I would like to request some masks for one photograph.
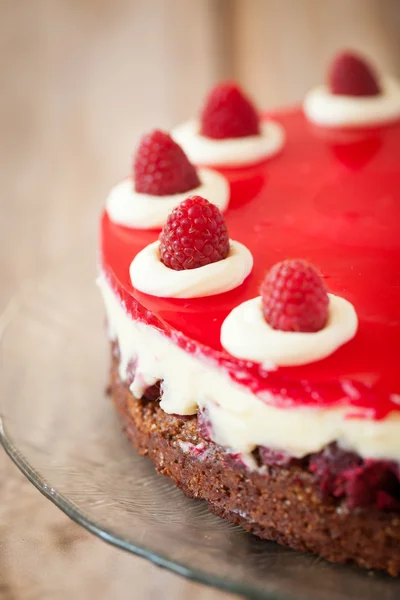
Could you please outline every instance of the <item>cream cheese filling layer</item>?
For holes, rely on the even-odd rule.
[[[187,353],[178,347],[161,332],[150,326],[132,319],[102,275],[98,281],[104,299],[108,321],[110,338],[119,343],[120,357],[119,373],[122,380],[128,380],[128,364],[134,359],[136,363],[135,377],[130,388],[135,397],[141,397],[147,388],[161,380],[163,393],[160,406],[167,413],[185,415],[196,413],[199,407],[207,410],[211,422],[213,440],[231,451],[241,453],[250,460],[250,452],[259,445],[286,452],[297,458],[318,451],[331,442],[337,441],[343,448],[354,451],[364,458],[386,459],[400,462],[400,413],[393,413],[381,421],[351,418],[345,417],[352,409],[344,407],[326,408],[304,407],[285,409],[266,404],[244,387],[232,381],[227,374],[198,357]]]

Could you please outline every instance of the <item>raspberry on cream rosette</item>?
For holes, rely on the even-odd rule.
[[[258,111],[236,83],[230,82],[225,82],[217,85],[212,89],[206,99],[199,119],[191,120],[175,128],[172,133],[173,138],[180,144],[191,161],[196,164],[202,165],[226,167],[235,166],[244,166],[257,163],[279,152],[283,145],[285,136],[281,125],[271,120],[261,120]]]
[[[353,305],[345,299],[327,292],[323,279],[312,265],[303,260],[293,259],[275,264],[266,275],[260,289],[260,296],[245,302],[234,308],[225,319],[221,329],[221,345],[235,357],[265,364],[267,370],[282,366],[296,366],[324,359],[355,336],[358,325],[358,319]]]
[[[242,284],[252,270],[253,260],[251,253],[245,246],[229,238],[225,220],[217,206],[200,196],[189,196],[177,207],[172,210],[161,232],[159,240],[150,244],[137,254],[130,266],[131,283],[137,290],[154,296],[174,298],[191,298],[208,296],[226,292]]]
[[[127,227],[137,229],[157,229],[163,226],[171,210],[187,197],[188,192],[205,195],[223,211],[228,207],[230,192],[228,181],[220,174],[207,168],[197,168],[190,162],[182,148],[173,140],[169,134],[159,130],[155,130],[142,137],[134,158],[132,176],[117,184],[111,191],[107,199],[106,208],[109,217],[114,223]]]
[[[379,73],[366,59],[356,53],[348,51],[342,53],[335,57],[328,71],[326,84],[316,87],[307,94],[303,105],[305,114],[309,120],[318,125],[327,127],[352,128],[374,126],[396,120],[400,118],[400,85],[398,81],[387,75]]]

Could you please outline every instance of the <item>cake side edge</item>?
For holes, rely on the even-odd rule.
[[[157,401],[144,398],[138,400],[131,393],[128,385],[120,380],[118,372],[119,363],[117,354],[114,349],[112,362],[110,394],[121,419],[124,431],[135,449],[152,460],[158,473],[169,477],[189,497],[205,500],[211,512],[245,529],[261,538],[271,540],[296,550],[312,552],[321,556],[332,562],[352,562],[364,568],[384,570],[395,576],[400,574],[400,519],[398,514],[367,509],[345,510],[328,500],[322,498],[313,476],[294,466],[283,467],[277,466],[264,468],[262,472],[251,470],[212,444],[212,452],[189,452],[187,447],[196,448],[202,439],[197,429],[197,419],[166,414],[160,407]]]

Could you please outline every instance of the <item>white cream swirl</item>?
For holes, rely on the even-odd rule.
[[[218,139],[207,138],[199,133],[200,126],[197,120],[191,120],[175,128],[171,134],[173,138],[183,149],[191,162],[199,165],[218,166],[243,166],[255,163],[274,155],[280,151],[285,141],[285,133],[283,127],[278,123],[271,120],[260,122],[260,135],[254,135],[240,138]]]
[[[253,259],[251,252],[243,244],[230,239],[230,250],[228,256],[223,260],[193,269],[177,271],[166,266],[161,262],[159,252],[159,241],[150,244],[137,254],[130,266],[130,276],[132,285],[139,291],[158,297],[175,298],[190,298],[210,296],[229,291],[240,285],[252,271]]]
[[[400,118],[400,85],[398,81],[385,75],[381,80],[382,93],[374,96],[357,96],[339,95],[331,93],[326,85],[319,86],[312,90],[306,95],[303,105],[304,111],[309,120],[319,125],[327,127],[361,127],[386,123]]]
[[[135,191],[133,178],[128,178],[117,184],[111,191],[106,202],[106,209],[110,220],[117,224],[136,229],[146,229],[161,228],[165,223],[170,212],[190,195],[199,195],[204,197],[219,208],[221,212],[225,211],[229,203],[230,195],[229,183],[220,173],[204,168],[199,168],[198,173],[201,185],[184,193],[162,196],[157,196],[139,193]]]
[[[357,330],[358,322],[356,311],[350,302],[340,297],[329,293],[328,321],[322,330],[310,333],[306,332],[291,332],[275,330],[268,324],[263,316],[260,297],[249,300],[234,308],[226,318],[221,328],[221,345],[235,357],[265,364],[265,368],[302,365],[320,360],[328,356],[349,340],[353,338]]]

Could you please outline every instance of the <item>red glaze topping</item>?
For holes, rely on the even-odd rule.
[[[295,332],[315,332],[320,330],[325,326],[328,316],[328,308],[329,300],[324,282],[313,266],[304,261],[296,259],[289,259],[274,265],[267,274],[259,290],[262,298],[262,309],[266,321],[274,329]]]
[[[381,91],[377,78],[371,66],[361,57],[356,54],[349,52],[338,55],[332,64],[328,76],[328,84],[332,93],[338,95],[344,95],[360,97],[361,96],[372,96],[379,95]]]
[[[260,122],[259,116],[255,108],[239,87],[235,83],[227,82],[216,85],[212,90],[207,98],[201,114],[200,123],[200,132],[203,136],[215,139],[240,138],[260,134],[259,126]]]
[[[144,136],[141,140],[135,156],[133,174],[136,192],[146,194],[158,196],[172,195],[186,192],[199,186],[200,182],[195,168],[189,161],[181,147],[165,132],[157,130]]]
[[[149,296],[132,289],[129,276],[129,266],[135,254],[158,237],[158,231],[134,231],[113,224],[104,213],[101,226],[101,264],[111,285],[134,319],[139,319],[164,331],[177,345],[201,358],[202,354],[226,371],[232,379],[246,386],[265,401],[281,406],[305,405],[314,406],[350,405],[349,413],[372,418],[382,418],[400,406],[389,394],[400,393],[399,358],[400,322],[400,123],[364,131],[334,131],[315,128],[308,123],[301,110],[273,115],[286,129],[287,141],[280,156],[249,168],[223,170],[231,185],[231,201],[225,217],[231,237],[245,244],[254,256],[253,272],[240,287],[221,295],[190,300],[164,299]],[[220,342],[220,330],[223,320],[235,306],[258,295],[265,269],[286,258],[300,255],[317,266],[331,292],[346,298],[355,306],[360,322],[356,337],[325,359],[304,366],[280,368],[273,372],[266,372],[257,364],[233,358],[223,351]]]
[[[229,252],[229,239],[225,220],[218,208],[200,196],[190,196],[170,213],[160,235],[160,259],[168,267],[175,270],[194,269],[225,259]]]

